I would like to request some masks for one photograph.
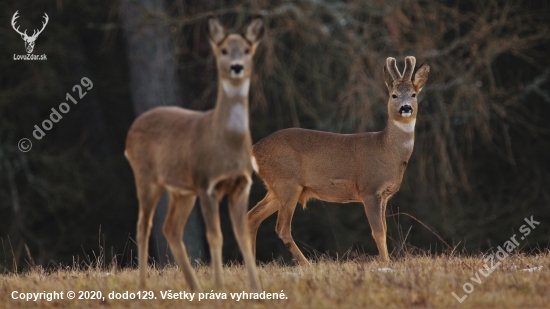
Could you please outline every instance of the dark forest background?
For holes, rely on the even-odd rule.
[[[387,94],[382,71],[387,56],[396,57],[401,68],[404,56],[415,55],[418,63],[430,62],[430,79],[420,95],[415,147],[401,189],[388,203],[388,214],[409,213],[439,235],[444,242],[420,223],[403,214],[388,217],[388,244],[394,258],[404,251],[440,253],[446,250],[473,254],[493,249],[517,232],[526,216],[542,223],[522,242],[521,251],[532,252],[548,249],[550,230],[550,13],[548,1],[420,1],[341,1],[317,0],[286,1],[140,0],[102,1],[21,1],[1,1],[0,7],[0,270],[8,271],[34,264],[54,266],[76,263],[92,263],[97,255],[120,266],[134,265],[136,249],[134,240],[138,209],[132,172],[123,154],[127,132],[133,120],[144,111],[158,105],[176,105],[199,110],[211,109],[215,101],[217,72],[206,36],[204,17],[211,12],[217,14],[227,27],[239,30],[255,12],[264,14],[268,29],[256,56],[251,91],[251,130],[254,142],[277,130],[293,126],[345,133],[381,130],[385,127]],[[378,254],[361,204],[334,204],[311,201],[305,211],[298,207],[293,220],[293,235],[298,245],[311,257],[324,253],[340,257],[351,252]],[[35,126],[47,119],[84,76],[91,79],[93,86],[40,141],[31,136]],[[291,257],[274,231],[276,215],[263,222],[258,235],[258,260],[291,262]],[[47,54],[47,61],[15,61],[12,56],[26,54],[23,41],[9,23],[17,10],[21,29],[39,29],[45,11],[50,21],[37,39],[33,54]],[[197,211],[186,228],[186,242],[191,249],[192,259],[209,260],[200,215]],[[224,259],[231,262],[241,258],[232,233],[226,207],[222,205],[222,223],[224,235]],[[154,232],[150,254],[161,263],[170,257],[161,234]],[[250,198],[250,208],[263,198],[266,189],[256,175]],[[34,143],[30,152],[18,151],[18,141],[25,136]],[[160,228],[163,218],[161,204],[153,227]]]

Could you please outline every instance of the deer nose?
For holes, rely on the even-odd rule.
[[[233,64],[235,65],[231,65],[230,70],[231,72],[236,74],[240,74],[241,72],[244,68],[242,65],[238,64]]]
[[[407,117],[411,115],[413,110],[411,106],[409,105],[404,105],[400,107],[399,112],[402,116],[406,116]]]

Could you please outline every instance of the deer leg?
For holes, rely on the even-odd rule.
[[[303,188],[299,186],[287,186],[278,190],[275,194],[279,197],[279,201],[281,206],[279,210],[276,226],[276,232],[283,241],[286,247],[292,254],[297,261],[299,265],[309,265],[309,262],[301,252],[294,241],[291,234],[291,222],[298,200]]]
[[[371,227],[373,237],[377,245],[380,257],[382,261],[389,261],[389,257],[387,249],[386,240],[385,215],[383,211],[384,207],[384,200],[382,197],[375,195],[371,195],[364,198],[364,206],[369,223]]]
[[[252,291],[260,292],[260,283],[258,271],[256,267],[255,259],[252,250],[249,231],[247,221],[247,213],[249,192],[252,181],[249,177],[240,177],[237,181],[229,197],[229,212],[235,236],[241,250],[246,267],[249,275],[250,284]]]
[[[212,190],[208,190],[208,192],[202,192],[200,195],[201,209],[205,223],[207,239],[210,247],[211,262],[215,275],[215,281],[218,288],[222,288],[224,284],[223,282],[222,265],[222,250],[223,238],[220,225],[219,210],[218,199],[217,201],[216,193]]]
[[[386,209],[388,200],[387,198],[382,200],[382,211],[381,215],[384,228],[384,235],[387,235],[387,226],[386,213]]]
[[[268,191],[267,195],[254,207],[247,213],[249,227],[250,239],[252,247],[252,251],[254,258],[256,255],[256,238],[258,229],[261,223],[268,217],[277,211],[279,205],[277,201],[272,194]]]
[[[192,291],[199,292],[201,288],[189,260],[183,240],[184,229],[188,218],[193,208],[196,197],[192,195],[181,195],[177,193],[170,193],[170,202],[167,216],[163,227],[163,231],[172,252],[184,276]]]
[[[137,229],[138,258],[139,270],[139,284],[141,288],[145,288],[146,284],[145,283],[147,274],[148,260],[148,249],[150,232],[155,208],[162,192],[162,188],[158,185],[147,182],[138,183],[137,181],[137,189],[139,204],[139,211]]]

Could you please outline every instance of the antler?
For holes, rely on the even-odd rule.
[[[405,67],[402,75],[397,67],[395,58],[389,57],[386,60],[386,66],[387,70],[391,77],[392,81],[401,80],[411,80],[415,66],[416,62],[416,58],[412,56],[407,56],[405,59]]]
[[[388,57],[386,60],[386,62],[387,68],[394,82],[395,81],[399,80],[403,77],[402,76],[397,67],[396,63],[396,59],[392,57]]]
[[[43,31],[49,20],[49,18],[47,14],[45,13],[43,14],[46,16],[42,16],[45,18],[45,22],[42,22],[42,26],[43,25],[41,30],[39,30],[35,35],[36,30],[33,30],[33,35],[30,37],[35,38]]]
[[[19,25],[17,28],[15,27],[16,23],[16,19],[20,17],[20,16],[16,15],[18,14],[18,11],[16,11],[12,18],[11,24],[14,30],[22,36],[28,37],[28,35],[26,33],[27,30],[23,33],[19,31]]]
[[[412,77],[416,62],[416,58],[413,56],[407,56],[405,59],[405,67],[403,75],[403,79],[406,80],[412,80]]]

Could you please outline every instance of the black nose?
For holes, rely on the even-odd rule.
[[[405,106],[401,106],[400,110],[399,108],[399,112],[400,114],[407,113],[412,113],[412,107],[409,105],[403,105]]]
[[[237,74],[238,74],[245,68],[241,65],[237,64],[236,65],[232,65],[230,68],[231,71]]]

